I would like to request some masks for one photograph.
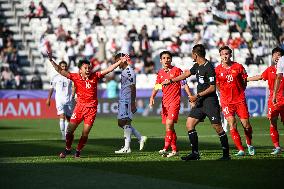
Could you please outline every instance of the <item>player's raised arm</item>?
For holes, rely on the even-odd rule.
[[[130,59],[128,55],[124,55],[126,56],[122,57],[119,59],[113,64],[104,70],[101,71],[101,74],[104,75],[109,74],[107,73],[111,72],[121,64],[121,62],[128,61],[126,62],[130,63]]]
[[[47,52],[48,57],[50,62],[56,71],[61,75],[68,78],[69,76],[69,72],[65,70],[64,70],[52,59],[52,55],[51,52]]]
[[[165,81],[161,83],[163,85],[167,85],[171,83],[180,81],[185,79],[189,77],[190,75],[191,77],[191,73],[190,70],[185,70],[182,74],[174,78],[169,80],[170,81]]]
[[[249,77],[247,78],[247,82],[252,81],[258,81],[263,79],[261,75],[254,75],[256,76]]]

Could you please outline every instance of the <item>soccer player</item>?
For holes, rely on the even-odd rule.
[[[147,138],[146,136],[141,136],[141,134],[132,126],[131,122],[133,118],[133,115],[136,111],[136,77],[135,73],[133,69],[130,65],[130,59],[126,60],[128,61],[121,61],[119,68],[122,69],[121,78],[121,86],[119,103],[118,114],[117,119],[118,117],[118,126],[124,129],[124,137],[125,145],[119,150],[115,151],[115,153],[120,154],[127,153],[131,153],[130,142],[131,144],[131,134],[132,134],[138,139],[140,146],[139,150],[143,150],[145,142],[146,142]],[[120,53],[115,56],[115,61],[119,61],[121,58],[126,56],[125,54],[121,53]]]
[[[162,65],[162,69],[160,69],[157,75],[156,83],[155,87],[152,92],[150,99],[149,105],[151,108],[154,104],[154,99],[159,89],[162,88],[163,95],[162,102],[162,113],[161,111],[162,118],[162,122],[165,126],[166,132],[165,141],[163,149],[159,151],[160,154],[167,157],[177,156],[179,153],[176,144],[177,138],[176,133],[174,128],[174,124],[177,123],[180,107],[181,87],[182,83],[180,82],[173,83],[166,86],[162,86],[161,83],[169,80],[182,74],[182,70],[176,67],[171,65],[172,59],[172,54],[168,51],[164,51],[160,53],[160,61]],[[191,94],[187,85],[185,85],[185,89],[189,97]],[[167,150],[171,145],[172,152],[168,154]]]
[[[277,76],[275,82],[275,84],[273,92],[273,98],[272,100],[273,104],[276,104],[278,99],[276,98],[277,94],[278,91],[280,86],[280,82],[283,76],[284,72],[284,57],[282,54],[282,56],[279,60],[277,66]],[[284,94],[284,91],[282,91],[282,94]]]
[[[57,113],[58,116],[59,114],[59,121],[60,129],[62,137],[62,140],[65,140],[66,138],[67,127],[69,123],[73,110],[74,96],[74,89],[72,85],[72,81],[69,79],[59,74],[56,74],[53,78],[51,82],[51,88],[49,91],[48,97],[46,101],[47,106],[50,106],[50,100],[55,89],[56,93],[55,98]],[[61,69],[67,71],[68,69],[67,64],[65,61],[61,61],[60,63],[59,61],[59,67],[60,65]]]
[[[97,84],[99,79],[103,77],[110,72],[117,68],[122,61],[126,61],[127,59],[125,56],[104,70],[97,72],[92,72],[91,69],[90,62],[87,60],[80,60],[78,64],[79,73],[70,73],[67,71],[62,69],[60,66],[56,64],[52,57],[51,53],[48,52],[48,55],[50,62],[56,71],[63,76],[73,81],[75,86],[77,97],[77,102],[72,115],[67,129],[66,140],[66,147],[64,151],[60,155],[61,158],[65,158],[65,156],[71,153],[71,146],[73,142],[74,136],[74,132],[80,123],[84,120],[84,125],[81,137],[77,146],[75,154],[75,158],[80,158],[80,153],[87,141],[89,133],[93,125],[96,116],[98,103],[97,96]]]
[[[282,49],[278,47],[277,47],[272,50],[272,60],[274,64],[269,67],[260,75],[253,76],[248,78],[247,81],[254,81],[263,80],[268,81],[268,85],[270,93],[269,95],[268,104],[268,111],[267,116],[270,121],[270,133],[271,139],[275,148],[271,154],[273,155],[277,155],[281,153],[281,150],[279,142],[279,134],[277,128],[277,123],[278,117],[280,114],[282,123],[284,123],[284,97],[283,93],[284,87],[284,81],[283,77],[281,77],[280,86],[277,92],[277,103],[273,104],[272,100],[273,96],[274,88],[275,81],[277,76],[276,72],[277,68],[276,67],[279,63],[280,58],[284,53]]]
[[[216,79],[217,87],[220,93],[220,98],[222,110],[224,115],[228,122],[230,129],[230,133],[235,145],[238,150],[237,156],[245,156],[244,148],[241,141],[241,138],[237,129],[237,124],[235,114],[237,114],[243,126],[246,138],[246,142],[248,149],[249,155],[255,155],[255,150],[252,144],[252,129],[251,125],[249,121],[249,115],[245,94],[247,74],[243,66],[236,62],[231,61],[232,51],[228,46],[224,46],[219,49],[219,51],[221,58],[221,64],[215,68],[216,75]]]
[[[177,77],[173,78],[168,81],[165,81],[161,84],[165,85],[174,83],[184,79],[192,75],[196,75],[198,83],[197,90],[197,94],[189,98],[191,102],[195,103],[195,106],[191,110],[188,116],[186,124],[189,140],[192,148],[192,152],[186,156],[180,158],[185,161],[192,160],[199,160],[200,158],[198,146],[198,137],[197,132],[195,128],[199,122],[203,121],[207,116],[211,122],[212,126],[216,131],[219,136],[221,144],[223,151],[223,155],[219,160],[230,160],[228,138],[221,125],[220,108],[218,98],[216,93],[215,80],[215,71],[213,66],[205,57],[206,53],[205,48],[202,44],[198,44],[193,47],[192,52],[192,59],[196,62],[190,70],[185,70],[184,73]]]

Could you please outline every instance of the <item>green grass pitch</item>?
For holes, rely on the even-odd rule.
[[[197,126],[201,156],[201,161],[182,162],[179,157],[169,158],[162,158],[157,152],[163,147],[164,128],[159,117],[135,117],[133,124],[142,134],[149,137],[144,151],[140,152],[136,138],[132,138],[132,153],[125,155],[117,155],[113,153],[123,145],[123,131],[117,127],[116,118],[98,116],[91,131],[88,142],[82,152],[80,159],[75,159],[71,156],[61,160],[58,155],[64,148],[64,142],[60,140],[60,134],[58,120],[0,120],[0,184],[1,188],[105,188],[129,188],[133,189],[142,188],[195,188],[199,189],[210,188],[232,188],[236,189],[269,188],[282,188],[282,180],[284,176],[284,161],[283,154],[279,156],[270,156],[273,146],[269,134],[269,124],[266,118],[255,118],[251,120],[253,127],[253,142],[258,153],[254,156],[236,157],[232,156],[236,151],[232,141],[229,136],[232,157],[232,161],[216,161],[221,155],[221,151],[219,139],[207,121]],[[178,138],[178,145],[181,155],[185,155],[190,149],[185,127],[186,117],[181,116],[176,127]],[[280,144],[284,145],[284,126],[279,121]],[[81,124],[76,131],[75,140],[72,147],[76,148],[82,128]],[[244,145],[245,141],[243,130],[239,124],[239,129]]]

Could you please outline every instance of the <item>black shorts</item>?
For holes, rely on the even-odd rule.
[[[188,117],[190,117],[200,120],[198,121],[203,121],[207,116],[212,124],[221,124],[220,109],[219,101],[218,100],[217,96],[215,97],[208,97],[198,102],[196,107],[192,108],[190,112],[189,113]]]

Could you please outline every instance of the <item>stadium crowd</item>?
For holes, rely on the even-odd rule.
[[[172,52],[174,56],[182,58],[190,57],[192,47],[196,44],[204,44],[208,50],[212,52],[222,46],[227,45],[239,52],[246,52],[245,56],[242,55],[244,60],[243,64],[249,65],[254,64],[258,65],[264,64],[263,57],[267,55],[266,48],[258,34],[253,31],[251,16],[254,9],[253,1],[245,0],[241,3],[232,3],[230,7],[225,7],[226,2],[224,0],[204,1],[206,5],[203,9],[196,11],[188,8],[185,12],[178,9],[176,4],[156,0],[144,0],[146,7],[142,7],[135,0],[98,0],[92,4],[95,8],[90,7],[79,13],[74,8],[79,1],[71,0],[68,4],[62,0],[53,11],[46,5],[48,1],[30,1],[29,5],[26,9],[26,16],[29,20],[31,28],[34,19],[44,20],[45,25],[44,30],[39,37],[41,52],[52,51],[55,58],[66,60],[71,70],[75,68],[78,60],[83,58],[90,59],[93,65],[99,70],[103,69],[114,62],[111,55],[120,52],[126,53],[130,55],[136,74],[154,74],[160,67],[159,62],[155,59],[158,51],[162,49],[166,49]],[[146,19],[153,20],[140,26],[129,21],[135,18],[128,18],[129,14],[136,11],[144,12]],[[278,17],[282,19],[283,9],[276,2],[271,6],[273,11],[277,13]],[[217,38],[216,35],[219,26],[228,26],[227,30]],[[111,35],[113,28],[117,29],[121,28],[124,33],[120,33],[120,40],[116,35],[118,31]],[[214,53],[209,53],[209,59],[216,64],[218,60]],[[17,74],[15,63],[10,68],[15,76]],[[5,88],[17,88],[17,85],[10,84],[1,87]],[[126,11],[125,17],[112,12],[121,12]],[[9,57],[17,57],[16,54],[9,51]],[[283,46],[284,37],[282,36],[280,40]],[[98,32],[101,28],[105,28],[100,31],[107,31],[107,33]],[[173,23],[180,17],[179,23]],[[18,58],[12,58],[14,63]],[[267,1],[268,4],[276,1]],[[178,25],[173,30],[173,25]],[[151,4],[150,9],[146,6]],[[86,4],[91,2],[83,1]]]

